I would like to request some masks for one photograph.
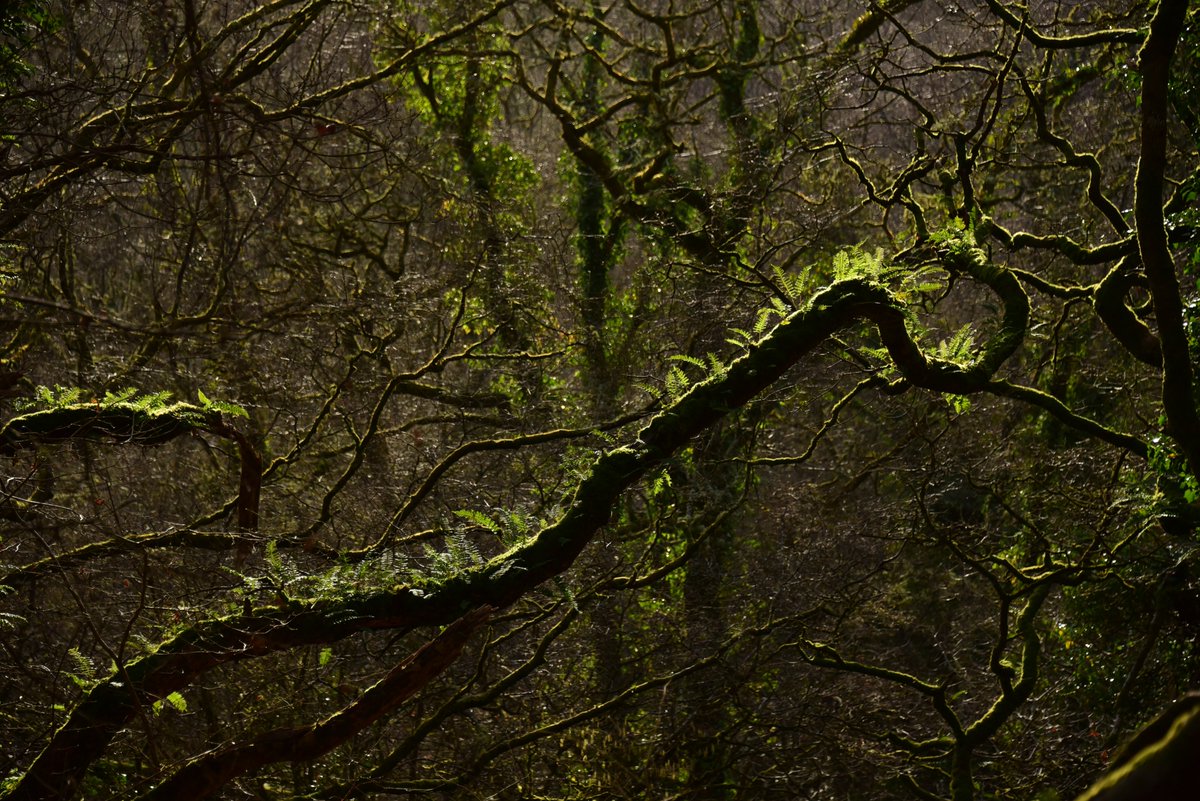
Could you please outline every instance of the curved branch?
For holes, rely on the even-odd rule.
[[[1142,281],[1140,274],[1132,268],[1129,258],[1121,260],[1096,287],[1093,298],[1093,307],[1097,315],[1117,340],[1137,359],[1154,367],[1162,367],[1163,361],[1162,349],[1158,337],[1134,312],[1126,303],[1129,291]]]
[[[18,450],[82,440],[153,446],[190,434],[208,433],[232,442],[238,447],[240,468],[237,508],[237,528],[242,531],[257,530],[263,468],[262,457],[246,435],[227,422],[217,410],[184,403],[177,403],[159,408],[147,408],[135,403],[117,402],[108,404],[80,403],[34,412],[13,418],[0,427],[0,454],[11,455]],[[13,575],[32,576],[58,561],[52,558],[15,571]],[[75,552],[76,557],[86,552],[89,545]]]
[[[1028,24],[1027,20],[1023,19],[998,0],[984,0],[992,12],[1012,28],[1019,31],[1033,44],[1041,48],[1056,49],[1082,47],[1105,44],[1135,43],[1141,41],[1143,33],[1136,29],[1125,29],[1115,28],[1059,37],[1042,34]]]

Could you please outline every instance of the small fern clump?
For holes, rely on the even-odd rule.
[[[142,393],[135,387],[128,387],[115,391],[107,390],[101,398],[95,398],[84,388],[56,386],[36,386],[34,397],[17,403],[19,410],[25,412],[60,410],[87,405],[100,410],[124,410],[149,414],[156,414],[176,412],[185,413],[194,410],[204,413],[213,412],[239,417],[248,417],[247,409],[232,403],[211,399],[202,391],[198,391],[199,406],[183,403],[172,403],[173,394],[170,390]]]
[[[485,560],[476,545],[464,534],[459,531],[445,535],[446,550],[438,550],[429,545],[425,546],[425,573],[421,578],[442,581],[454,578],[470,570],[483,564]]]

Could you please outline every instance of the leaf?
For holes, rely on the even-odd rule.
[[[476,510],[466,509],[454,511],[454,515],[463,519],[477,526],[497,534],[501,533],[501,527],[497,522],[485,514]]]
[[[689,386],[689,380],[686,374],[677,366],[672,366],[667,374],[665,381],[667,392],[672,398],[677,398],[686,392]]]
[[[127,402],[137,394],[138,390],[134,387],[127,387],[115,393],[111,392],[106,392],[101,404],[104,408]]]
[[[318,658],[318,663],[320,667],[327,667],[332,658],[332,647],[323,647],[319,653]]]
[[[185,698],[177,691],[173,691],[166,696],[164,700],[167,702],[179,712],[187,712],[188,707]]]
[[[730,328],[729,331],[732,336],[727,338],[726,342],[740,348],[747,348],[753,341],[753,337],[747,330],[736,328]]]
[[[840,251],[834,255],[833,263],[834,277],[836,281],[850,276],[850,259],[849,254],[845,251]]]
[[[202,390],[198,389],[197,393],[199,401],[202,406],[207,408],[211,405],[211,401]]]
[[[718,358],[717,355],[710,352],[706,356],[709,364],[708,369],[709,374],[722,379],[728,372],[728,367],[725,362]]]
[[[144,411],[154,411],[165,407],[172,396],[171,391],[161,391],[159,392],[146,394],[132,402],[135,408]]]
[[[672,360],[682,362],[696,366],[707,372],[707,365],[703,360],[686,354],[676,354],[669,357]]]
[[[232,403],[221,401],[210,401],[205,408],[212,411],[238,417],[247,418],[249,417],[247,410],[243,407]]]

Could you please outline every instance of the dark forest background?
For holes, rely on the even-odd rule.
[[[1200,435],[1195,370],[1200,353],[1200,25],[1188,2],[965,0],[492,0],[21,0],[0,10],[0,799],[461,799],[1068,799],[1085,790],[1135,729],[1198,682]]]

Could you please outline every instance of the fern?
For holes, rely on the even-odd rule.
[[[682,369],[677,366],[672,366],[668,371],[665,380],[665,386],[668,396],[672,399],[677,399],[683,395],[689,388],[690,382],[686,374]]]
[[[77,387],[63,387],[57,384],[52,388],[40,384],[35,390],[35,399],[20,405],[24,409],[28,408],[39,409],[55,409],[64,408],[79,403],[84,395],[84,390]]]
[[[945,227],[930,234],[930,242],[936,246],[944,247],[951,250],[959,250],[976,247],[976,241],[974,226],[967,226],[960,218],[952,218],[947,223]]]
[[[835,282],[847,279],[853,277],[849,255],[847,251],[839,251],[834,257],[832,265],[833,269],[833,279]]]
[[[188,706],[183,696],[177,691],[173,691],[163,698],[156,701],[152,704],[152,712],[156,715],[160,714],[164,708],[170,707],[181,713],[187,713]]]
[[[833,282],[851,279],[859,279],[878,280],[883,277],[885,270],[884,254],[882,248],[877,248],[872,252],[868,252],[857,246],[842,250],[835,254],[833,261]]]
[[[248,418],[249,416],[247,411],[244,407],[228,402],[210,399],[202,390],[197,390],[198,399],[202,408],[206,411],[221,413],[236,417]]]
[[[942,340],[938,345],[935,351],[935,355],[942,360],[961,364],[971,361],[972,352],[975,340],[971,323],[963,325],[949,340]]]
[[[777,317],[781,319],[787,317],[789,311],[784,303],[777,298],[773,298],[771,305],[759,310],[754,329],[754,333],[760,336],[764,334],[771,326],[773,318]]]
[[[707,364],[701,359],[685,354],[677,354],[670,357],[671,360],[687,363],[700,368],[702,371],[707,372]]]
[[[160,411],[168,406],[168,402],[172,396],[171,391],[158,391],[160,392],[149,393],[135,399],[132,404],[136,409],[148,412]]]
[[[781,267],[777,266],[773,270],[773,275],[777,286],[789,300],[794,307],[800,307],[803,298],[807,293],[807,282],[804,277],[798,274],[785,272]]]
[[[561,577],[554,577],[553,582],[559,591],[562,597],[569,605],[573,611],[578,612],[580,611],[575,595],[568,585],[563,581]]]
[[[753,344],[754,338],[750,332],[737,328],[729,328],[730,336],[725,341],[741,349],[747,349]]]
[[[286,599],[307,601],[344,599],[352,595],[396,584],[396,577],[408,571],[408,561],[402,554],[384,553],[374,558],[352,563],[342,562],[323,572],[309,573],[288,555],[280,552],[277,545],[273,542],[267,545],[265,552],[265,570],[263,576],[241,575],[242,587],[234,594],[239,601],[268,591]]]
[[[120,404],[128,403],[137,394],[138,390],[134,387],[128,387],[115,393],[107,390],[100,404],[102,407],[107,408]]]
[[[446,539],[447,552],[453,564],[459,568],[464,569],[482,564],[484,560],[482,555],[473,542],[466,535],[459,533],[449,535]]]
[[[911,272],[905,271],[902,276],[897,291],[898,298],[907,301],[918,295],[941,292],[945,288],[947,277],[946,271],[938,265],[925,265]]]
[[[483,513],[476,510],[469,510],[465,509],[455,511],[454,514],[459,517],[466,520],[474,525],[487,530],[497,535],[502,533],[501,526],[494,520]]]
[[[546,519],[536,517],[528,512],[516,510],[505,510],[499,513],[497,521],[502,527],[500,538],[502,543],[509,547],[523,543],[533,536],[535,532],[548,524]],[[550,514],[551,519],[556,518],[560,512],[556,507],[552,507]]]
[[[446,581],[484,563],[483,556],[472,542],[464,535],[460,533],[446,535],[446,550],[439,551],[427,544],[424,549],[426,560],[424,575],[414,570],[413,577],[417,582],[432,578],[436,581]]]
[[[728,369],[727,364],[712,353],[707,353],[706,357],[708,364],[708,373],[710,377],[723,378],[727,375]]]
[[[67,653],[74,665],[74,671],[67,671],[67,676],[78,688],[87,689],[95,682],[95,668],[90,658],[85,655],[75,647],[71,647]]]
[[[658,401],[662,400],[664,394],[660,388],[649,383],[641,382],[636,382],[634,387],[650,396],[653,400]]]

